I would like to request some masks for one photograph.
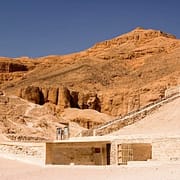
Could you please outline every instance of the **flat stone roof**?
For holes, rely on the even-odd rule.
[[[135,135],[131,134],[133,135],[128,135],[110,136],[93,136],[85,137],[71,138],[67,140],[58,140],[46,142],[47,143],[110,143],[114,141],[121,141],[121,139],[124,143],[127,139],[128,142],[132,140],[133,142],[136,141],[143,141],[152,142],[159,139],[164,139],[162,140],[169,139],[180,139],[180,136],[178,135],[176,135],[154,134],[149,135],[145,134],[137,134]]]
[[[100,140],[101,139],[71,139],[67,140],[60,140],[45,142],[48,143],[109,143],[113,140],[108,140],[104,139]]]

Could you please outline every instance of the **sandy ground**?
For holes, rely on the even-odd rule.
[[[180,98],[177,99],[169,103],[164,105],[157,110],[153,113],[147,116],[143,119],[131,125],[127,126],[123,128],[118,131],[112,133],[112,135],[118,136],[121,135],[134,135],[138,134],[147,135],[164,135],[165,138],[168,135],[180,135],[180,119],[179,121],[180,113]]]
[[[139,180],[180,180],[180,164],[165,164],[147,165],[143,167],[138,165],[122,166],[105,166],[107,167],[99,166],[43,166],[39,166],[25,163],[14,160],[5,159],[0,157],[0,180],[40,180],[38,179],[47,180],[55,180],[59,179],[66,180],[91,180],[95,179],[102,180],[117,180],[115,179],[129,180],[133,179],[134,180],[138,179]]]

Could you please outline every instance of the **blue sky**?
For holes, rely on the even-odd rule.
[[[75,52],[86,49],[90,47],[97,42],[112,38],[119,35],[130,31],[136,27],[139,26],[146,28],[158,29],[176,35],[177,38],[180,38],[180,1],[178,0],[96,0],[0,0],[0,56],[16,57],[23,56],[36,57],[56,54],[60,55]]]

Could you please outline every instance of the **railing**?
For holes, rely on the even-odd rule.
[[[164,104],[169,102],[179,97],[180,97],[180,86],[176,86],[166,90],[164,98],[158,100],[145,106],[134,111],[132,111],[125,115],[121,117],[118,117],[110,121],[100,125],[93,129],[83,131],[80,135],[83,136],[88,136],[103,135],[108,134],[119,129],[123,127],[134,123],[145,117],[147,115],[158,108]]]
[[[174,86],[176,87],[172,87],[166,90],[165,93],[165,98],[166,98],[170,97],[176,94],[179,94],[180,92],[180,86]]]

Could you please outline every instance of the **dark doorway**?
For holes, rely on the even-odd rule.
[[[107,165],[110,165],[110,154],[111,148],[111,144],[106,144],[106,148],[107,156]]]

